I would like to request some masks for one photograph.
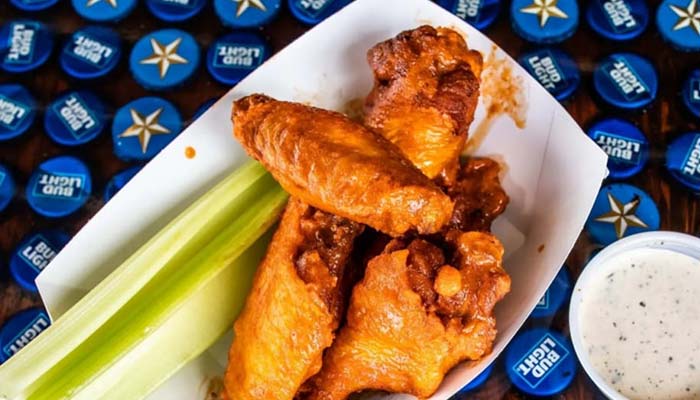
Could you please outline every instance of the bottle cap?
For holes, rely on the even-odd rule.
[[[90,172],[85,164],[78,159],[70,156],[60,156],[45,161],[35,170],[30,178],[26,188],[26,198],[32,209],[42,216],[54,218],[62,217],[72,214],[83,206],[89,197],[92,189]]]
[[[23,20],[15,20],[7,23],[0,28],[0,69],[10,73],[21,73],[33,70],[44,64],[48,59],[52,51],[53,45],[53,35],[45,25],[37,21]]]
[[[573,35],[578,27],[579,11],[576,0],[545,1],[541,0],[514,0],[511,5],[511,23],[514,31],[526,40],[536,43],[560,43]]]
[[[47,314],[44,310],[37,308],[32,308],[20,312],[14,315],[8,320],[5,323],[0,330],[0,363],[6,361],[19,351],[46,329],[50,326],[51,322]]]
[[[594,241],[602,245],[608,245],[617,240],[637,233],[658,230],[660,226],[660,217],[658,209],[650,195],[637,187],[628,184],[616,183],[607,185],[602,187],[595,201],[586,225],[586,229]]]
[[[116,22],[123,19],[131,13],[137,4],[137,0],[72,0],[73,7],[78,15],[88,20],[98,22]]]
[[[140,171],[141,167],[139,166],[134,166],[120,172],[114,175],[110,180],[106,186],[104,192],[104,202],[106,203],[120,190]]]
[[[22,288],[32,292],[37,292],[37,287],[35,283],[36,278],[70,240],[69,235],[60,230],[46,230],[30,234],[23,239],[14,251],[10,260],[9,268],[14,279]]]
[[[196,120],[200,117],[214,104],[218,101],[218,98],[212,98],[207,100],[198,107],[193,116],[191,119],[190,123],[194,122]]]
[[[683,85],[682,94],[683,101],[689,111],[696,117],[700,117],[700,68],[692,71]]]
[[[629,53],[617,53],[604,58],[597,67],[593,75],[595,90],[605,102],[615,107],[623,109],[634,109],[641,108],[651,103],[656,97],[658,89],[658,75],[650,61],[637,55]]]
[[[103,130],[106,124],[106,113],[104,104],[95,94],[87,90],[80,90],[66,92],[47,107],[45,114],[44,126],[47,133],[56,143],[67,146],[75,146],[87,143],[97,137]]]
[[[533,311],[530,315],[531,318],[544,318],[553,316],[569,300],[571,293],[571,281],[566,266],[562,266],[559,272]]]
[[[112,126],[112,136],[115,156],[125,161],[143,161],[151,159],[174,139],[182,129],[183,123],[179,111],[169,102],[159,97],[144,97],[133,101],[119,109],[115,115]]]
[[[649,8],[644,0],[592,0],[587,10],[586,17],[589,24],[595,32],[607,39],[619,41],[629,40],[638,37],[646,28],[649,22]]]
[[[251,28],[264,25],[271,21],[279,12],[281,7],[281,0],[214,0],[214,7],[217,14],[223,24],[232,28]]]
[[[0,141],[8,140],[19,136],[28,130],[33,123],[36,115],[36,103],[32,95],[22,86],[18,84],[0,84]]]
[[[609,118],[596,122],[588,131],[588,136],[608,154],[608,163],[609,177],[615,179],[626,179],[640,172],[645,166],[649,158],[649,143],[645,135],[634,125],[624,120],[617,118]]]
[[[223,84],[232,86],[238,83],[259,66],[269,57],[270,52],[269,48],[264,39],[256,34],[245,32],[236,32],[221,37],[214,41],[209,48],[207,54],[207,66],[208,70],[214,79]]]
[[[570,341],[560,333],[552,330],[541,328],[536,328],[519,333],[509,344],[505,354],[506,371],[510,380],[518,389],[527,394],[535,396],[553,396],[565,390],[574,380],[577,370],[577,361]]]
[[[28,12],[40,11],[45,10],[51,7],[56,4],[59,0],[10,0],[10,3],[20,10]]]
[[[143,87],[150,90],[162,90],[172,88],[183,83],[193,76],[197,69],[200,57],[198,44],[189,33],[176,29],[165,29],[153,32],[141,38],[134,46],[131,52],[129,63],[134,79]]]
[[[520,64],[543,86],[559,101],[565,100],[571,96],[579,86],[581,80],[579,70],[575,61],[567,54],[560,50],[552,48],[543,48],[525,54],[519,58]]]
[[[73,33],[64,46],[60,58],[60,64],[63,70],[71,77],[77,79],[91,79],[104,76],[111,72],[118,65],[121,54],[121,40],[118,33],[109,28],[100,26],[88,26]]]
[[[353,1],[351,0],[289,0],[287,2],[293,16],[303,23],[311,25],[318,24]]]
[[[11,174],[9,170],[5,166],[0,165],[0,212],[6,209],[9,204],[13,198],[16,190],[16,186]]]
[[[494,363],[492,363],[468,384],[461,389],[457,394],[462,394],[478,389],[486,383],[490,377],[494,369]]]
[[[674,47],[679,50],[684,51],[700,51],[700,5],[697,0],[664,0],[657,10],[656,20],[658,29],[662,37]]]
[[[200,12],[206,4],[206,0],[146,0],[146,5],[153,15],[166,22],[180,22],[192,18]]]
[[[690,190],[696,192],[700,192],[700,132],[691,132],[682,135],[676,139],[669,145],[666,155],[666,167],[674,179]]]

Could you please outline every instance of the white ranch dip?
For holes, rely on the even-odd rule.
[[[700,399],[700,261],[683,254],[663,249],[644,248],[626,251],[603,263],[581,297],[579,320],[583,345],[587,351],[592,365],[599,375],[620,393],[631,399]]]

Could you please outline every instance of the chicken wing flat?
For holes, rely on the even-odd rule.
[[[315,400],[345,400],[350,394],[365,390],[380,390],[410,394],[424,399],[436,391],[446,373],[462,360],[477,360],[490,351],[496,335],[495,320],[492,315],[493,306],[510,290],[510,279],[501,266],[503,248],[497,239],[488,233],[477,232],[463,233],[453,231],[447,238],[447,244],[452,250],[446,251],[424,239],[414,239],[406,244],[400,240],[391,241],[384,253],[369,261],[363,280],[354,287],[347,314],[347,321],[331,348],[326,351],[321,372],[313,379],[314,389],[309,398]]]
[[[454,181],[458,167],[458,156],[463,150],[478,101],[482,58],[480,52],[469,50],[463,37],[452,29],[423,26],[416,29],[403,32],[394,38],[376,45],[368,53],[368,62],[374,72],[375,84],[365,103],[365,124],[392,142],[427,176],[432,179],[437,178],[448,186]]]
[[[331,345],[336,330],[343,316],[353,277],[350,257],[354,241],[364,228],[361,224],[317,210],[298,199],[291,198],[263,261],[259,267],[244,309],[234,325],[235,337],[229,353],[229,362],[225,377],[226,398],[233,400],[291,400],[302,383],[321,369],[323,351]]]
[[[410,230],[416,230],[421,233],[433,233],[438,231],[449,221],[453,207],[451,200],[439,188],[403,157],[398,149],[385,139],[349,119],[341,114],[294,103],[278,101],[262,95],[251,95],[235,102],[233,116],[235,135],[249,154],[263,164],[289,193],[317,208],[367,225],[393,236],[399,236]]]

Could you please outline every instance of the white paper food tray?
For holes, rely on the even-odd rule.
[[[289,45],[224,96],[155,158],[103,208],[80,231],[38,278],[37,283],[44,303],[53,318],[57,318],[173,217],[230,171],[244,162],[246,156],[232,136],[231,105],[234,99],[257,91],[280,99],[309,103],[326,109],[343,110],[349,101],[364,98],[372,86],[372,75],[366,61],[366,51],[376,43],[423,24],[452,27],[464,34],[470,47],[509,63],[513,73],[522,83],[522,95],[527,107],[524,128],[518,128],[508,116],[498,117],[492,122],[489,133],[477,153],[496,157],[507,165],[503,183],[511,201],[506,213],[495,222],[494,231],[504,241],[507,251],[506,267],[512,278],[512,292],[497,307],[498,335],[492,354],[475,364],[459,366],[451,372],[433,398],[445,399],[457,391],[489,364],[504,348],[539,300],[565,260],[582,228],[606,171],[606,156],[584,133],[558,102],[530,76],[480,32],[428,0],[357,0]],[[205,380],[224,371],[231,336],[229,336],[178,372],[148,398],[155,400],[204,399]],[[471,130],[479,126],[486,116],[481,103]],[[187,160],[183,150],[188,146],[194,147],[198,156]]]

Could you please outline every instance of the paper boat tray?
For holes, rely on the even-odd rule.
[[[234,99],[257,91],[281,99],[307,103],[327,109],[343,110],[349,101],[364,98],[372,86],[371,72],[366,61],[366,51],[376,43],[423,24],[452,27],[465,35],[470,47],[508,63],[521,87],[521,94],[527,107],[524,127],[518,128],[507,115],[496,118],[477,153],[495,157],[507,165],[503,183],[511,201],[506,213],[495,223],[494,231],[505,244],[507,252],[505,265],[512,278],[512,291],[497,308],[498,334],[492,354],[477,363],[459,365],[447,377],[433,399],[445,399],[469,382],[500,353],[528,316],[564,262],[583,226],[606,171],[606,156],[582,131],[561,105],[532,78],[483,34],[428,0],[357,0],[289,45],[229,92],[166,148],[88,222],[39,277],[37,281],[41,295],[53,319],[57,318],[172,218],[224,176],[245,161],[246,156],[232,135],[231,106]],[[229,335],[178,372],[149,397],[155,400],[204,399],[204,381],[224,371],[230,339]],[[479,126],[486,116],[481,103],[471,130]],[[198,154],[194,159],[186,159],[183,149],[193,146]]]

